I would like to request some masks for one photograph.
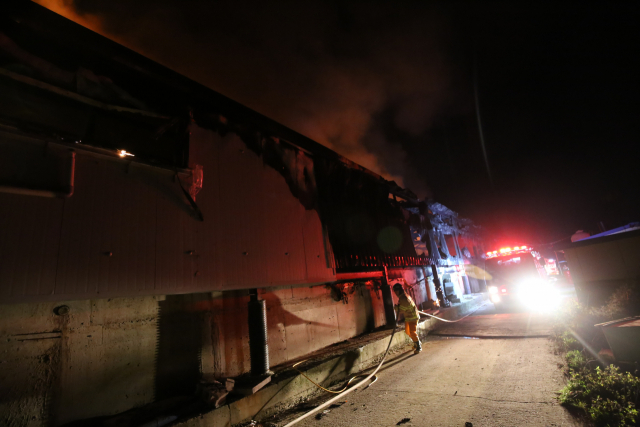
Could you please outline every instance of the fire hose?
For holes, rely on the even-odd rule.
[[[306,361],[304,360],[293,365],[293,368],[316,386],[325,391],[336,395],[327,401],[302,415],[282,427],[291,427],[304,419],[325,408],[340,398],[357,389],[368,381],[369,379],[374,378],[374,379],[367,387],[375,382],[377,379],[376,375],[382,366],[391,347],[392,342],[397,329],[397,323],[393,330],[387,347],[380,362],[374,371],[352,387],[349,387],[354,380],[359,377],[364,376],[364,374],[356,375],[349,379],[346,385],[342,390],[336,391],[329,390],[319,385],[296,367]],[[476,309],[459,319],[453,320],[444,319],[431,314],[420,311],[418,312],[444,322],[448,322],[452,323],[460,321],[474,313],[486,304],[482,304]],[[396,309],[396,319],[398,314]]]
[[[486,305],[486,302],[485,302],[474,310],[462,317],[458,319],[454,320],[450,320],[444,319],[428,313],[421,311],[418,310],[418,313],[426,315],[441,321],[449,323],[453,323],[458,322],[464,319],[474,313],[478,310]]]
[[[290,427],[302,420],[328,406],[341,397],[357,389],[370,379],[375,376],[383,364],[393,341],[393,338],[397,329],[397,325],[394,326],[389,342],[382,359],[374,371],[352,387],[348,388],[353,379],[354,379],[362,375],[358,375],[351,378],[344,389],[327,401],[290,422],[282,427]],[[326,391],[330,391],[320,386],[304,374],[303,375],[309,380],[319,387]],[[300,362],[293,366],[298,366]],[[396,312],[396,319],[397,317],[397,310]]]

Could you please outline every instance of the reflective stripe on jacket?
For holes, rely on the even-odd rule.
[[[403,295],[405,296],[400,297],[398,303],[399,311],[404,314],[405,321],[412,321],[419,320],[419,315],[417,307],[412,298],[407,295]]]

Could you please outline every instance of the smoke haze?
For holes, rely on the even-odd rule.
[[[640,2],[614,2],[610,5],[536,2],[462,2],[325,0],[262,2],[255,1],[155,0],[35,0],[45,6],[167,66],[327,146],[370,169],[416,192],[420,197],[429,196],[499,234],[519,243],[550,242],[572,235],[577,229],[596,231],[600,220],[611,229],[640,219],[640,198],[634,197],[640,180],[638,130],[640,89],[636,56]],[[479,138],[471,81],[474,68],[486,147],[494,183],[489,182]]]
[[[455,82],[444,40],[448,30],[447,18],[430,4],[411,2],[393,6],[388,2],[351,2],[301,1],[279,2],[276,9],[271,2],[240,1],[210,2],[199,0],[181,1],[73,0],[38,0],[39,3],[231,98],[311,138],[385,177],[408,187],[422,197],[430,195],[429,187],[402,146],[402,140],[396,140],[380,127],[376,119],[382,114],[390,115],[390,122],[400,132],[415,136],[423,135],[453,103]]]

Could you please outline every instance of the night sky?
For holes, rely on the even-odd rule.
[[[609,229],[640,219],[639,160],[640,68],[637,64],[640,14],[639,2],[537,4],[470,2],[281,1],[277,2],[178,0],[39,0],[44,5],[310,137],[390,179],[394,179],[424,197],[432,197],[486,227],[501,244],[548,242],[568,237],[579,228],[596,232],[599,220]],[[489,170],[482,155],[474,93],[474,79],[476,84]]]

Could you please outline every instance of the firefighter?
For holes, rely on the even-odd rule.
[[[397,282],[393,287],[394,292],[398,298],[398,304],[394,307],[404,315],[405,325],[405,332],[413,340],[415,348],[414,354],[419,354],[422,350],[421,343],[417,334],[417,326],[420,317],[415,303],[410,296],[406,295],[403,285]]]

